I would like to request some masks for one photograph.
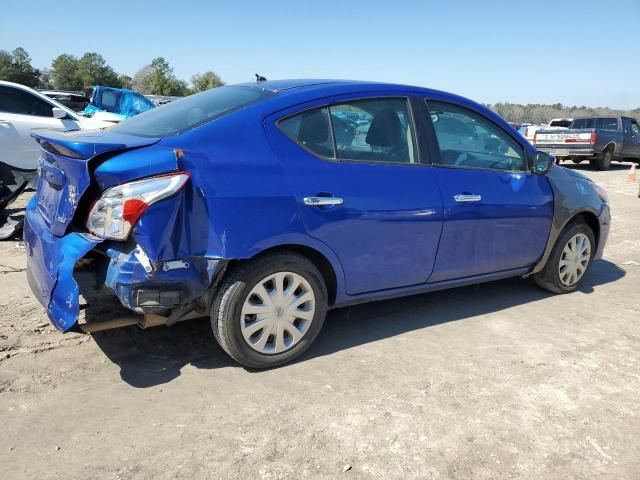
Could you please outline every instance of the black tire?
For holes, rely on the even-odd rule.
[[[579,164],[581,163],[583,159],[579,158],[573,158],[571,159],[574,164]]]
[[[606,149],[600,156],[596,158],[591,160],[591,165],[595,168],[600,171],[606,171],[610,169],[613,158],[613,153],[611,149]]]
[[[569,224],[565,228],[558,238],[553,248],[544,268],[533,276],[535,281],[538,286],[553,293],[561,294],[568,293],[575,291],[588,273],[592,263],[596,248],[595,235],[589,226],[580,220]],[[560,260],[563,250],[571,238],[580,232],[588,237],[591,245],[589,261],[585,272],[575,285],[567,286],[560,281]]]
[[[289,251],[283,251],[266,255],[241,265],[227,273],[215,294],[211,314],[211,324],[214,336],[221,347],[230,357],[246,367],[259,369],[275,367],[291,361],[303,353],[313,342],[319,333],[324,322],[327,310],[327,289],[321,273],[313,263],[302,255]],[[241,327],[241,310],[247,296],[258,282],[275,273],[286,271],[301,275],[311,286],[315,299],[315,310],[312,322],[303,336],[293,347],[281,353],[265,354],[254,350],[243,337]]]

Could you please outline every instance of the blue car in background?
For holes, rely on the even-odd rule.
[[[577,289],[593,260],[601,256],[609,231],[610,215],[606,193],[583,175],[554,165],[554,157],[538,152],[503,120],[481,105],[455,95],[417,87],[351,81],[296,80],[261,82],[216,88],[149,111],[106,130],[94,132],[34,132],[42,150],[37,193],[28,205],[25,223],[29,284],[60,331],[79,327],[88,332],[135,322],[144,327],[209,315],[215,339],[230,356],[245,366],[257,368],[277,366],[300,355],[316,338],[330,308],[512,277],[532,276],[539,285],[558,294]],[[90,302],[106,291],[132,312],[131,318],[78,324],[81,296]],[[92,286],[100,286],[103,293],[92,295]]]

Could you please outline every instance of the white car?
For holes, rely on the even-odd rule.
[[[542,129],[547,130],[563,130],[568,129],[571,124],[573,120],[572,118],[555,118],[550,121],[549,124],[533,125],[528,126],[524,132],[524,136],[530,143],[534,143],[535,134],[538,130]]]
[[[103,128],[113,125],[112,123],[84,117],[54,100],[26,86],[0,80],[0,162],[14,168],[25,170],[35,170],[40,153],[38,145],[30,135],[32,129],[58,129],[62,130],[95,129]]]

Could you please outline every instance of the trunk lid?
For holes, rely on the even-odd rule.
[[[36,193],[37,210],[52,233],[57,236],[62,236],[73,218],[80,199],[91,183],[90,161],[100,155],[112,152],[128,150],[158,143],[159,139],[138,137],[111,133],[107,131],[78,131],[70,132],[36,131],[31,134],[41,146],[42,152],[38,167],[40,175]]]

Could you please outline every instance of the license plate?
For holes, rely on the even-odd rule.
[[[46,220],[50,223],[54,221],[57,211],[60,198],[62,191],[62,187],[53,187],[46,180],[40,179],[40,190],[38,193],[38,202],[39,210]]]

